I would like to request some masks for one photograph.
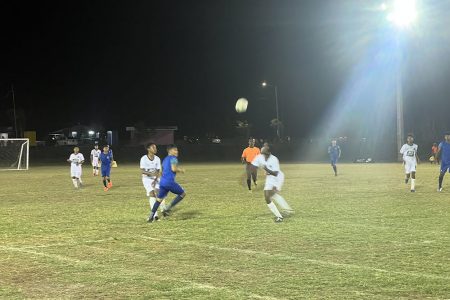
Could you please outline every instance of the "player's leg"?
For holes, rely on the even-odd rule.
[[[443,166],[441,166],[440,175],[439,174],[439,179],[438,183],[439,181],[438,191],[441,192],[442,190],[442,186],[444,177],[446,173],[450,166],[449,167]]]
[[[252,165],[251,164],[252,169],[251,167],[251,175],[255,186],[257,186],[257,175],[258,169]]]
[[[280,207],[283,212],[289,215],[290,214],[294,213],[294,211],[287,202],[280,194],[281,189],[284,182],[284,173],[280,172],[276,179],[273,190],[275,191],[274,195],[272,196],[272,200],[275,202],[278,207]]]
[[[163,210],[163,215],[165,216],[169,215],[170,212],[173,208],[174,207],[185,198],[186,194],[186,193],[184,190],[178,183],[175,182],[171,184],[171,185],[169,188],[170,192],[177,195],[172,201],[171,203],[167,205],[165,210]]]
[[[337,160],[334,158],[332,158],[331,163],[331,165],[333,169],[335,176],[337,176],[337,164],[336,166]]]
[[[411,171],[411,192],[415,192],[415,183],[416,175],[416,171],[414,170],[415,171]]]
[[[78,181],[76,177],[74,176],[70,177],[72,178],[72,181],[75,188],[78,188]]]
[[[246,179],[247,185],[249,190],[251,190],[251,175],[252,177],[251,172],[252,170],[251,169],[252,165],[247,163],[246,165],[246,169],[247,181]]]
[[[158,195],[157,196],[156,201],[153,206],[151,210],[150,214],[147,221],[150,222],[152,222],[156,219],[154,218],[158,209],[161,204],[161,203],[167,196],[169,192],[169,188],[167,188],[164,186],[160,186]]]
[[[113,185],[110,177],[111,167],[109,167],[107,172],[108,172],[107,180],[108,182],[108,188],[112,188]]]
[[[104,191],[108,191],[109,188],[108,187],[107,183],[108,173],[106,169],[102,167],[101,171],[103,186],[104,184]]]
[[[264,192],[264,196],[266,201],[266,203],[269,209],[275,216],[276,217],[275,222],[281,222],[283,221],[283,217],[276,206],[272,201],[272,197],[275,195],[276,191],[277,190],[266,190],[265,188]]]
[[[79,166],[78,167],[78,175],[77,173],[78,177],[77,175],[78,182],[78,186],[81,188],[83,183],[82,178],[81,180],[82,174],[82,169],[81,165]]]

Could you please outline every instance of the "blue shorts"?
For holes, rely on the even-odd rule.
[[[171,192],[174,194],[179,195],[183,194],[184,192],[183,188],[177,183],[175,182],[165,182],[164,184],[160,183],[160,186],[158,196],[159,199],[163,199],[167,197],[168,193]]]
[[[331,165],[336,165],[338,161],[338,157],[330,157],[331,163]]]
[[[102,177],[110,177],[111,168],[101,168],[101,171]]]
[[[447,171],[450,172],[450,163],[443,163],[442,161],[441,166],[441,170],[440,168],[441,173],[446,173]]]

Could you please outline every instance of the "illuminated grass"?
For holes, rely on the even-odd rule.
[[[243,167],[239,165],[209,165],[193,164],[185,166],[188,172],[178,178],[188,195],[171,217],[155,224],[147,224],[148,205],[137,166],[122,166],[112,171],[113,189],[107,193],[103,192],[99,178],[91,177],[88,168],[84,168],[84,190],[73,190],[67,167],[34,168],[28,172],[1,172],[0,178],[0,298],[82,298],[233,299],[310,299],[315,298],[376,299],[447,298],[450,293],[450,175],[446,180],[444,193],[436,193],[438,168],[423,164],[418,169],[417,192],[413,195],[403,181],[402,166],[393,164],[357,165],[340,165],[341,176],[335,178],[329,165],[294,164],[282,165],[286,178],[283,194],[297,214],[276,225],[264,202],[261,189],[250,194],[241,183]]]

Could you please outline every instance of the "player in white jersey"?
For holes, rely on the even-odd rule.
[[[83,154],[79,152],[79,148],[75,147],[74,149],[74,153],[72,153],[67,161],[71,163],[71,171],[70,169],[72,181],[75,188],[80,188],[82,184],[81,178],[82,172],[82,165],[84,162],[84,158]]]
[[[155,143],[151,143],[146,146],[147,154],[142,157],[140,161],[140,167],[142,174],[142,181],[148,197],[149,197],[150,211],[153,207],[153,206],[157,200],[156,197],[159,191],[159,180],[161,173],[161,162],[160,158],[156,155],[157,151],[157,147]],[[163,201],[160,206],[162,212],[165,207],[165,202]],[[157,212],[155,215],[155,219],[158,219]]]
[[[274,202],[279,206],[284,213],[288,214],[293,213],[293,210],[279,193],[281,189],[284,182],[284,173],[280,169],[279,160],[275,156],[271,154],[269,146],[265,145],[261,150],[261,154],[256,156],[252,163],[256,167],[264,169],[266,173],[266,178],[264,190],[264,194],[266,202],[268,207],[271,211],[276,217],[274,222],[283,222],[283,217]]]
[[[404,163],[406,177],[405,178],[405,183],[406,185],[411,177],[411,192],[415,192],[415,188],[416,170],[417,164],[419,161],[417,154],[418,146],[414,142],[414,138],[412,134],[407,135],[407,143],[402,146],[399,153],[403,155],[403,165]]]
[[[99,157],[101,153],[101,151],[99,148],[97,143],[96,143],[94,148],[91,152],[90,157],[91,163],[93,167],[93,176],[98,176],[99,174],[99,168],[100,164],[99,161]]]

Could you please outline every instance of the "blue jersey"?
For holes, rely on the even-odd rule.
[[[333,159],[339,158],[340,151],[340,147],[337,145],[335,146],[329,146],[328,148],[328,152],[331,158],[335,158]]]
[[[110,153],[106,154],[103,152],[102,152],[99,157],[100,162],[101,160],[101,165],[102,169],[110,168],[111,167],[111,163],[113,159],[111,154]]]
[[[176,156],[172,156],[168,155],[163,161],[162,166],[162,175],[160,180],[162,184],[165,183],[170,182],[174,182],[175,180],[176,174],[177,173],[172,171],[172,165],[176,165],[178,164],[178,160]]]
[[[446,141],[439,143],[439,147],[441,154],[441,161],[442,165],[449,165],[450,163],[450,143],[447,143]]]

